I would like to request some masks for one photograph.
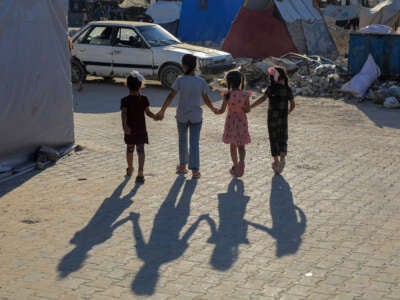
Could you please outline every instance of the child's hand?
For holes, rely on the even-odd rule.
[[[156,115],[157,120],[161,120],[159,121],[163,120],[164,116],[164,112],[163,111],[159,111]]]

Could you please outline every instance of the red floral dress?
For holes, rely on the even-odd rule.
[[[244,109],[246,101],[250,98],[251,93],[247,91],[231,91],[229,99],[227,104],[228,112],[226,118],[223,138],[223,142],[227,144],[242,145],[247,144],[251,142],[251,138],[249,134],[247,117]]]

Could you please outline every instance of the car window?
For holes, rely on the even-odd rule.
[[[118,31],[114,45],[114,46],[119,47],[120,47],[143,48],[145,44],[144,43],[141,37],[133,29],[129,28],[119,28]]]
[[[79,43],[83,44],[98,45],[111,45],[111,40],[113,28],[112,27],[102,26],[96,26],[98,27],[93,27],[87,34],[83,35],[82,39],[79,40]]]
[[[175,37],[167,31],[161,27],[156,25],[151,25],[153,26],[138,26],[137,28],[141,34],[142,34],[145,39],[152,47],[156,47],[172,45],[180,43],[180,41]]]

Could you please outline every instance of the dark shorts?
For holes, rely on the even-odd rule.
[[[126,135],[125,133],[124,140],[127,145],[135,145],[144,144],[148,144],[148,138],[147,131],[146,133],[138,134]]]

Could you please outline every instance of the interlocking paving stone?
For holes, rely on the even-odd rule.
[[[380,109],[369,103],[349,103],[327,99],[298,98],[296,109],[290,118],[288,163],[282,177],[273,177],[269,153],[265,105],[256,108],[248,116],[252,142],[247,148],[246,173],[242,179],[232,179],[228,172],[230,166],[229,147],[221,142],[225,117],[214,115],[205,107],[201,143],[202,178],[197,181],[174,175],[177,158],[177,133],[173,108],[168,109],[164,122],[148,121],[150,144],[146,146],[145,185],[139,186],[124,178],[125,162],[119,111],[119,99],[126,93],[122,85],[111,86],[116,95],[114,99],[100,98],[98,102],[85,99],[102,83],[90,83],[75,99],[76,143],[84,146],[84,151],[72,153],[42,172],[34,172],[0,184],[0,299],[129,299],[139,297],[150,297],[156,299],[399,299],[400,271],[400,218],[400,158],[399,111]],[[167,92],[157,87],[149,87],[143,92],[155,96],[150,101],[155,112]]]

